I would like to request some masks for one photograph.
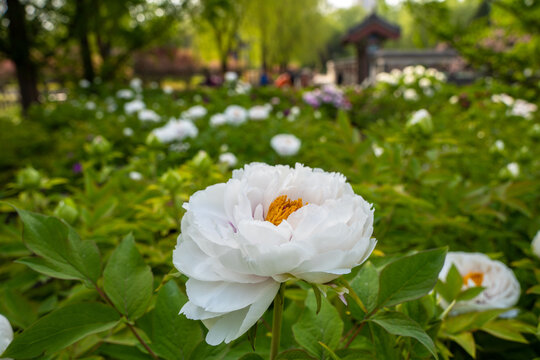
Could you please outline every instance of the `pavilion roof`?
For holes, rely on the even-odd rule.
[[[358,43],[369,36],[374,34],[387,39],[395,39],[400,37],[401,30],[399,26],[391,23],[380,17],[375,13],[373,13],[366,18],[359,24],[349,29],[347,33],[342,39],[342,43]]]

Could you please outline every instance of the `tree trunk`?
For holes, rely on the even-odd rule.
[[[76,12],[77,36],[79,40],[80,53],[84,71],[84,78],[89,81],[93,83],[95,71],[93,67],[91,51],[89,44],[88,33],[88,16],[87,12],[88,8],[88,0],[77,0],[76,3]]]
[[[220,58],[220,62],[221,70],[222,74],[225,74],[228,70],[228,55],[226,52],[225,55],[221,55]]]
[[[37,88],[37,72],[36,67],[30,56],[30,41],[27,35],[24,6],[17,0],[7,0],[7,9],[6,16],[9,21],[8,33],[10,48],[10,58],[15,64],[21,99],[21,103],[24,114],[27,110],[33,103],[38,103],[39,94]]]

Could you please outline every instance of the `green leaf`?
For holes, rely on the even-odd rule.
[[[238,360],[266,360],[259,355],[254,353],[253,353],[249,353],[244,355]]]
[[[123,240],[111,255],[105,268],[104,273],[104,290],[117,309],[129,319],[134,320],[143,315],[149,304],[151,299],[153,287],[153,276],[150,267],[146,265],[142,257],[136,247],[133,237],[130,233]]]
[[[458,344],[474,359],[476,358],[476,346],[474,338],[471,332],[464,332],[459,334],[449,336],[450,339],[454,341]]]
[[[529,343],[521,334],[518,327],[512,326],[510,322],[503,320],[495,320],[487,323],[483,325],[480,329],[498,338],[511,341],[522,343]]]
[[[110,359],[121,360],[148,360],[152,359],[151,356],[140,351],[137,347],[133,346],[124,345],[116,344],[105,344],[100,346],[98,350],[100,354],[105,355]]]
[[[321,291],[317,285],[312,283],[311,284],[312,288],[314,293],[317,305],[316,312],[317,315],[320,311],[321,305]]]
[[[421,297],[428,293],[437,284],[438,275],[443,265],[447,249],[438,249],[425,251],[401,258],[389,264],[381,271],[380,278],[380,287],[378,297],[378,306],[392,306],[407,301],[413,300]]]
[[[187,298],[180,290],[175,282],[171,280],[164,285],[159,291],[154,309],[151,314],[151,323],[152,329],[150,334],[146,334],[151,338],[151,347],[158,355],[166,359],[176,360],[179,359],[189,359],[191,354],[195,348],[202,340],[202,332],[200,326],[197,322],[191,321],[179,314],[181,307],[187,302]]]
[[[369,322],[369,326],[372,337],[373,349],[374,354],[374,359],[394,360],[398,360],[399,358],[398,354],[395,347],[395,337],[389,333],[381,327],[375,323]]]
[[[481,286],[475,286],[477,287],[472,287],[465,290],[458,295],[456,299],[458,301],[466,301],[471,300],[478,296],[485,288]]]
[[[330,349],[334,349],[338,346],[344,326],[337,310],[330,304],[326,298],[321,298],[321,311],[316,315],[316,302],[314,294],[310,291],[306,301],[306,307],[299,321],[293,325],[293,333],[297,342],[311,354],[320,359],[325,358],[324,354],[324,350],[319,343],[320,341],[327,345]]]
[[[374,310],[377,304],[377,297],[379,290],[379,279],[377,271],[371,262],[367,262],[362,267],[356,276],[350,283],[352,289],[366,308],[367,312],[370,312]]]
[[[462,314],[448,318],[444,322],[445,331],[451,334],[456,334],[460,333],[464,331],[471,331],[476,330],[480,328],[486,323],[496,318],[501,314],[507,311],[507,309],[494,309],[481,312],[477,312],[469,313]]]
[[[43,317],[33,324],[23,332],[15,337],[13,341],[2,356],[9,358],[25,359],[38,357],[44,353],[51,354],[62,349],[87,336],[92,334],[110,329],[116,325],[119,319],[118,313],[110,307],[99,303],[78,303],[63,307]]]
[[[331,359],[336,360],[341,360],[332,349],[330,349],[327,345],[320,341],[319,342],[319,343],[327,352],[330,355]]]
[[[293,350],[282,351],[284,352],[279,353],[277,357],[276,356],[276,360],[312,360],[316,359],[303,350],[295,349],[291,349]]]
[[[526,291],[527,294],[531,294],[540,295],[540,285],[534,285]]]
[[[23,240],[27,248],[45,260],[31,260],[27,257],[21,261],[35,270],[50,276],[58,277],[62,279],[76,279],[86,281],[95,284],[101,273],[101,261],[98,247],[91,241],[87,240],[83,241],[71,227],[57,218],[52,217],[17,209],[24,226],[23,233]]]
[[[222,344],[215,346],[211,346],[207,344],[207,343],[203,341],[197,345],[195,349],[191,355],[190,360],[223,360],[230,349],[230,346],[227,344],[222,343]]]
[[[378,313],[369,320],[374,322],[391,334],[401,336],[412,337],[418,341],[427,348],[436,359],[438,358],[434,344],[432,340],[420,326],[413,320],[409,318],[403,313],[392,311]]]
[[[445,281],[439,280],[436,286],[436,291],[449,303],[453,301],[457,297],[460,292],[463,285],[463,280],[459,272],[453,263],[446,277]]]

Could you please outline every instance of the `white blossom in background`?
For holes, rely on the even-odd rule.
[[[317,109],[314,113],[314,118],[316,119],[320,119],[322,117],[322,113],[318,110]]]
[[[172,120],[162,127],[154,129],[152,132],[161,142],[165,143],[169,143],[175,141],[181,141],[187,138],[195,138],[198,134],[198,130],[196,126],[189,120]]]
[[[224,114],[218,113],[213,115],[212,115],[209,120],[210,126],[215,127],[223,125],[227,123],[227,118]]]
[[[517,99],[514,103],[511,109],[510,114],[514,116],[519,116],[524,118],[528,120],[532,119],[532,114],[537,111],[537,105],[533,104],[521,99]]]
[[[145,109],[146,107],[145,103],[141,100],[139,99],[135,99],[134,101],[128,102],[124,104],[124,112],[128,115],[130,115],[141,110]]]
[[[225,163],[230,167],[234,167],[237,163],[238,162],[236,156],[233,154],[229,152],[225,152],[227,153],[220,154],[219,158],[219,162],[224,163]]]
[[[450,104],[454,104],[458,103],[459,99],[459,97],[455,95],[454,95],[450,97],[449,100]]]
[[[143,175],[139,172],[135,171],[131,171],[129,174],[129,178],[134,181],[139,181],[143,179]]]
[[[187,318],[201,321],[209,329],[205,341],[212,345],[234,341],[252,327],[270,306],[282,282],[295,278],[318,284],[326,283],[350,272],[352,268],[364,262],[375,248],[376,240],[371,238],[373,230],[373,207],[360,196],[356,195],[342,174],[325,172],[298,164],[294,167],[253,163],[233,172],[232,178],[226,183],[216,184],[194,194],[184,206],[186,213],[182,219],[180,236],[173,254],[173,263],[179,271],[190,278],[186,283],[186,292],[189,300],[180,310]]]
[[[300,115],[300,111],[301,112],[299,107],[297,106],[293,106],[290,110],[290,114],[295,115],[293,116],[297,116]]]
[[[382,156],[382,155],[384,152],[384,148],[381,147],[375,144],[372,144],[372,149],[375,156],[378,157]]]
[[[410,85],[416,82],[416,78],[415,75],[411,74],[408,74],[404,76],[403,81],[405,85]]]
[[[392,85],[397,85],[398,83],[398,78],[392,74],[384,72],[383,72],[376,74],[376,82],[380,82],[385,83]]]
[[[426,69],[425,67],[421,65],[418,65],[414,67],[414,73],[419,76],[425,75]]]
[[[270,143],[272,148],[281,156],[291,156],[297,154],[301,146],[301,140],[295,136],[291,134],[278,134],[272,138]]]
[[[238,75],[237,73],[232,71],[227,71],[224,76],[224,80],[227,82],[234,82],[238,80]]]
[[[499,173],[500,177],[505,178],[516,178],[518,177],[520,173],[520,169],[519,164],[515,162],[512,162],[508,164],[507,163],[506,167],[502,168]]]
[[[90,87],[91,86],[91,82],[89,80],[85,79],[81,79],[79,82],[79,87],[84,88],[85,88],[85,89]]]
[[[0,314],[0,354],[2,354],[7,348],[12,341],[13,339],[13,330],[10,323],[6,317]]]
[[[167,85],[162,88],[162,89],[165,94],[172,94],[173,92],[173,88],[170,86]]]
[[[419,81],[419,86],[423,88],[427,88],[428,87],[432,84],[430,79],[428,78],[421,78]]]
[[[502,94],[495,94],[491,96],[491,101],[495,103],[502,103],[506,105],[507,106],[512,106],[515,100],[510,96],[504,93]]]
[[[264,120],[268,118],[270,114],[270,110],[267,106],[263,106],[259,105],[258,106],[254,106],[249,109],[248,114],[249,118],[252,120]]]
[[[91,111],[96,109],[96,105],[93,101],[89,101],[85,103],[85,107],[87,110],[91,110]]]
[[[430,133],[433,129],[433,124],[430,113],[425,109],[420,109],[412,114],[412,115],[406,123],[406,127],[409,128],[417,127],[421,129],[425,134]]]
[[[246,110],[242,107],[237,105],[229,105],[225,110],[224,114],[226,118],[228,123],[234,125],[238,125],[244,123],[247,119],[248,114]]]
[[[134,132],[132,128],[127,127],[123,129],[123,135],[127,137],[129,137],[133,136]]]
[[[520,286],[512,270],[500,261],[492,260],[486,255],[481,253],[449,252],[446,257],[445,263],[439,275],[440,279],[444,282],[453,263],[463,279],[463,290],[467,289],[471,287],[481,286],[485,288],[481,293],[472,300],[464,301],[460,301],[455,304],[451,312],[453,314],[457,314],[475,311],[483,311],[493,309],[503,309],[512,307],[518,302],[520,295]],[[449,305],[443,301],[444,307]]]
[[[134,92],[130,89],[120,89],[122,90],[118,90],[116,94],[116,97],[120,99],[132,99],[134,96]]]
[[[204,117],[207,113],[207,109],[204,106],[200,105],[195,105],[190,108],[183,113],[183,116],[189,119],[194,120]]]
[[[130,87],[134,90],[138,92],[140,92],[142,89],[142,80],[138,78],[133,78],[130,82]]]
[[[492,146],[491,145],[490,151],[494,153],[502,153],[505,149],[505,145],[504,141],[500,140],[496,140]]]
[[[138,119],[143,122],[158,122],[162,119],[161,118],[156,112],[150,109],[143,109],[138,112]]]
[[[419,99],[419,97],[415,89],[409,88],[403,92],[403,98],[408,101],[415,101]]]
[[[531,244],[532,250],[535,255],[539,258],[540,258],[540,230],[539,230],[534,237]]]

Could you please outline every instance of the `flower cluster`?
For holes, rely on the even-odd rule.
[[[533,104],[521,99],[516,99],[504,93],[500,94],[495,94],[491,96],[491,101],[495,103],[500,103],[504,104],[508,108],[507,115],[521,117],[531,121],[533,115],[537,110],[538,108],[536,104]]]
[[[304,102],[313,107],[317,108],[324,104],[328,104],[333,106],[339,109],[348,109],[352,106],[341,89],[335,86],[331,85],[325,85],[320,89],[316,89],[312,91],[306,92],[303,94],[303,98]]]
[[[403,70],[393,69],[390,73],[382,72],[376,75],[376,83],[380,84],[384,84],[394,89],[394,97],[402,97],[406,100],[411,101],[415,101],[419,99],[419,92],[423,93],[426,96],[430,97],[434,95],[435,91],[441,88],[442,83],[446,82],[446,75],[443,73],[433,68],[426,68],[423,66],[420,65],[416,66],[406,66]]]

